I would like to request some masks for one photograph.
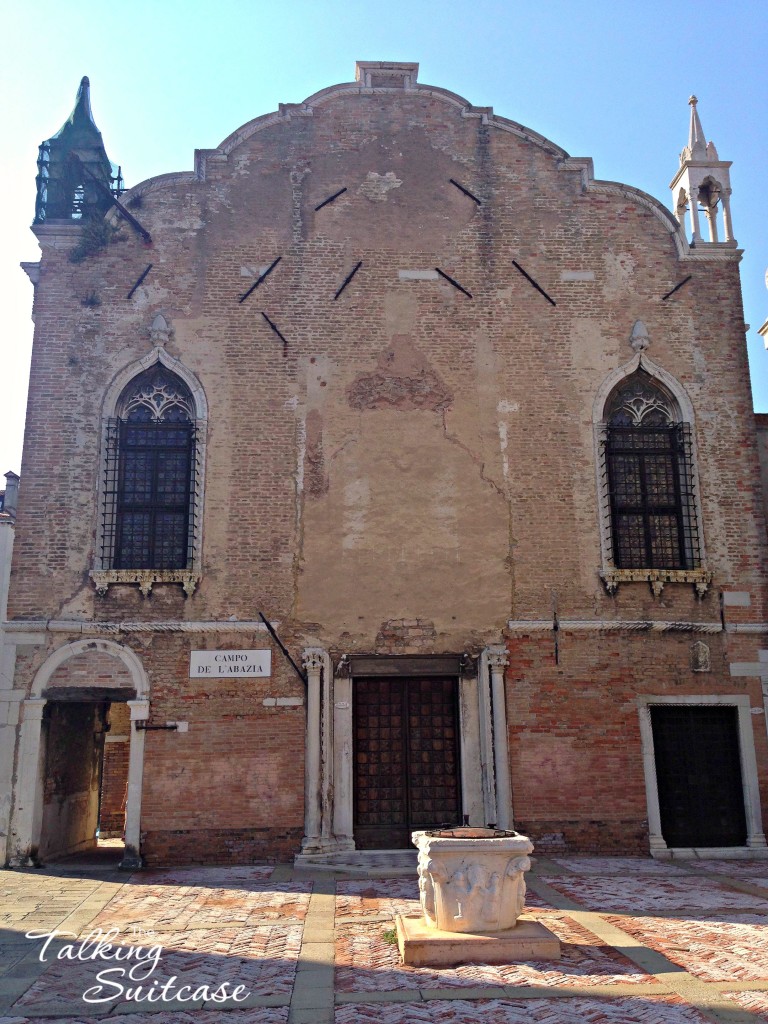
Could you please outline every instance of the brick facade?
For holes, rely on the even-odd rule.
[[[462,655],[470,676],[487,645],[507,644],[506,707],[513,821],[544,848],[604,852],[648,851],[649,824],[637,696],[748,695],[754,712],[754,755],[762,777],[768,764],[760,677],[730,675],[731,663],[758,663],[768,619],[765,528],[744,336],[737,249],[723,245],[693,248],[659,202],[631,188],[593,180],[589,161],[575,160],[534,132],[389,68],[383,85],[360,82],[327,90],[245,125],[215,150],[198,151],[195,171],[161,176],[133,187],[120,200],[151,236],[151,245],[113,211],[106,245],[76,263],[69,259],[82,228],[54,221],[36,228],[43,252],[33,305],[36,328],[9,618],[40,635],[18,649],[16,687],[28,693],[47,659],[67,642],[106,635],[137,656],[149,682],[149,724],[186,721],[189,731],[146,731],[140,849],[148,864],[286,858],[297,851],[305,828],[305,688],[257,620],[263,611],[297,661],[306,646],[326,649],[335,667],[343,655]],[[116,377],[152,354],[158,344],[199,383],[207,403],[199,583],[189,597],[178,583],[155,582],[148,597],[133,582],[112,583],[99,595],[89,574],[99,563],[105,398]],[[612,372],[638,365],[630,340],[639,320],[651,339],[642,364],[666,374],[691,401],[707,590],[702,598],[691,583],[669,582],[655,595],[647,582],[622,582],[611,596],[603,586],[594,401]],[[235,680],[189,678],[191,650],[272,650],[272,677]],[[49,687],[102,684],[104,663],[126,677],[114,656],[63,660]],[[690,647],[699,640],[709,647],[710,671],[693,672]],[[749,594],[748,603],[721,605],[721,591]],[[160,340],[150,327],[159,313],[169,326]],[[244,295],[279,256],[281,260],[246,299]]]

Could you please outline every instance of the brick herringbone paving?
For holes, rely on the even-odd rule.
[[[450,968],[412,968],[401,965],[397,946],[385,938],[383,924],[349,924],[338,929],[336,985],[340,992],[367,992],[403,989],[424,989],[507,985],[587,988],[591,986],[653,984],[654,979],[613,948],[602,944],[599,939],[561,911],[529,911],[526,916],[540,920],[562,940],[562,958],[558,961],[530,961],[507,965],[468,964]]]
[[[686,876],[670,878],[655,877],[635,878],[628,874],[619,876],[586,876],[572,879],[566,876],[542,876],[542,881],[561,894],[593,911],[614,913],[643,911],[658,912],[687,910],[694,913],[703,911],[754,910],[768,911],[768,893],[766,899],[729,889],[726,884],[707,878]]]
[[[253,882],[263,882],[270,878],[274,870],[274,865],[247,865],[238,867],[223,867],[160,869],[153,869],[131,875],[130,884],[140,884],[173,886],[202,885],[219,888],[245,888]]]
[[[711,1018],[705,1016],[676,996],[645,996],[641,998],[591,999],[586,998],[519,1000],[431,1000],[425,1003],[346,1004],[336,1008],[335,1024],[462,1024],[711,1024]]]
[[[675,875],[681,873],[676,866],[647,857],[553,857],[552,862],[578,875],[605,875],[620,874],[631,875],[635,874],[646,875]]]
[[[741,992],[727,992],[723,993],[726,999],[732,1000],[736,1003],[743,1009],[755,1015],[755,1021],[761,1020],[768,1021],[768,993],[760,991],[743,991]]]
[[[395,913],[419,913],[416,878],[361,878],[336,882],[336,1024],[577,1024],[701,1024],[712,1020],[768,1023],[768,899],[736,889],[739,882],[758,886],[768,881],[768,862],[711,860],[670,865],[643,858],[562,857],[541,865],[540,889],[552,904],[528,889],[525,915],[541,921],[561,938],[564,956],[558,961],[413,969],[402,966],[391,932]],[[105,1009],[116,1024],[297,1024],[331,1020],[334,923],[332,884],[325,874],[314,884],[309,870],[293,876],[301,881],[270,881],[272,867],[254,866],[239,868],[184,868],[130,876],[71,877],[44,871],[0,873],[0,1024],[31,1024],[44,1018],[63,1024],[95,1024]],[[118,928],[116,942],[163,946],[156,971],[158,987],[175,974],[178,986],[243,985],[255,1002],[287,1005],[216,1009],[159,1004],[109,1003],[99,1016],[81,998],[99,971],[116,965],[113,961],[56,960],[52,944],[46,964],[38,961],[41,940],[26,940],[25,932],[61,928],[83,937],[95,928]],[[283,865],[277,878],[290,879],[290,866]]]
[[[186,885],[181,887],[158,885],[127,886],[107,904],[93,923],[95,927],[119,927],[123,933],[130,929],[155,930],[177,930],[187,928],[212,928],[234,924],[251,926],[265,920],[302,920],[306,914],[311,888],[308,884],[287,882],[273,884],[265,881],[249,882],[248,888],[229,888],[210,885]]]
[[[241,984],[253,996],[291,995],[302,932],[300,924],[289,927],[275,925],[256,928],[203,929],[163,934],[160,960],[155,968],[151,959],[144,959],[134,981],[123,974],[110,974],[105,985],[96,976],[103,970],[130,968],[135,961],[130,958],[119,962],[106,956],[92,960],[55,959],[15,1004],[14,1008],[54,1009],[62,1003],[78,1003],[89,990],[95,998],[110,995],[118,996],[113,1004],[117,1010],[126,1003],[116,985],[133,988],[139,985],[145,990],[160,988],[169,978],[177,977],[175,988],[186,985],[196,988],[207,985],[213,990],[227,981],[230,990]],[[126,954],[131,943],[116,943]]]
[[[768,932],[764,915],[732,914],[725,917],[710,915],[688,915],[684,918],[611,916],[607,920],[658,952],[693,976],[707,981],[722,982],[731,980],[768,982]]]
[[[768,859],[752,860],[699,859],[682,862],[687,870],[709,872],[730,876],[734,878],[748,878],[753,881],[760,877],[764,879],[768,878]]]
[[[289,1007],[285,1007],[260,1007],[244,1009],[222,1010],[179,1010],[151,1012],[136,1012],[113,1014],[108,1017],[110,1024],[287,1024]],[[53,1017],[58,1024],[103,1024],[105,1017],[75,1016]],[[44,1024],[45,1018],[18,1016],[0,1016],[0,1024]]]
[[[419,896],[418,883],[415,878],[395,878],[391,879],[372,879],[337,882],[336,917],[337,921],[352,917],[361,917],[389,913],[419,913]]]

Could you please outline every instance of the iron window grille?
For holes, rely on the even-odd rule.
[[[699,568],[701,559],[691,424],[681,421],[679,406],[668,390],[643,370],[638,370],[617,389],[606,404],[606,420],[600,441],[601,472],[606,490],[612,564],[617,570],[691,570]]]
[[[197,529],[196,488],[199,477],[199,445],[191,395],[181,381],[162,367],[154,367],[134,379],[121,397],[118,410],[122,414],[107,421],[103,490],[102,567],[116,569],[192,569]]]
[[[680,423],[665,426],[647,427],[609,426],[606,440],[613,558],[616,568],[690,569],[698,567],[698,528],[693,487],[691,431],[689,424]]]

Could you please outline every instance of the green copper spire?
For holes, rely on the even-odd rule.
[[[93,119],[90,101],[90,85],[88,77],[82,77],[74,107],[70,115],[57,133],[42,143],[39,150],[35,223],[56,219],[81,220],[96,215],[103,215],[110,206],[109,191],[119,194],[122,184],[119,168],[115,169],[107,156],[101,135]]]

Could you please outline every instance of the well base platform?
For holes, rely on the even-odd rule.
[[[397,940],[403,963],[410,966],[454,966],[462,963],[475,962],[491,964],[501,964],[534,959],[558,960],[561,954],[560,941],[552,932],[539,922],[521,917],[514,928],[503,931],[479,934],[442,931],[427,925],[422,917],[396,915]]]

